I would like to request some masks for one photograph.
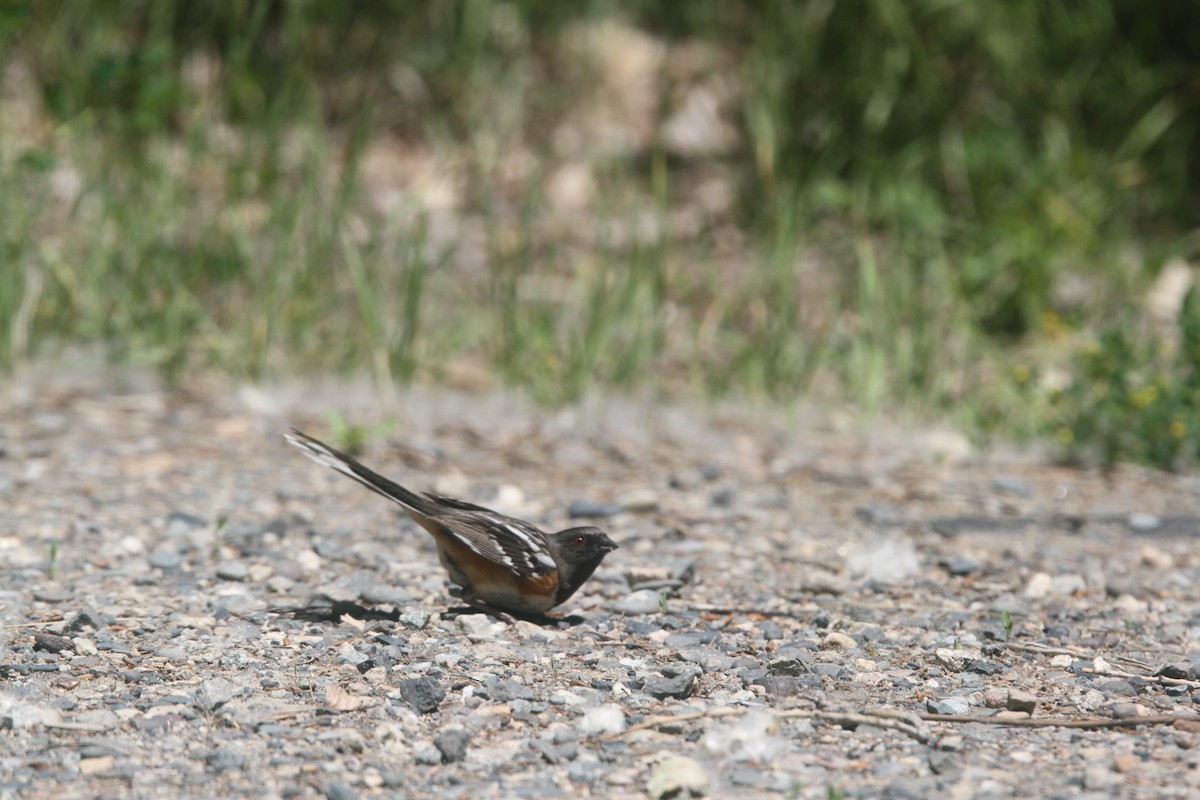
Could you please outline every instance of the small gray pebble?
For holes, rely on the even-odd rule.
[[[288,521],[280,517],[276,517],[269,520],[261,526],[261,532],[282,535],[286,533],[288,529]]]
[[[445,695],[445,690],[436,679],[426,676],[422,676],[401,681],[398,687],[401,698],[419,713],[430,713],[437,710]]]
[[[182,562],[182,559],[179,553],[172,550],[159,550],[149,556],[148,561],[151,567],[165,571],[173,571],[179,568]]]
[[[964,715],[968,713],[970,708],[968,701],[964,698],[958,697],[950,697],[939,700],[933,700],[927,701],[926,706],[928,712],[936,714],[957,715]]]
[[[899,515],[896,509],[892,506],[884,504],[871,504],[856,508],[855,513],[858,518],[867,523],[879,526],[891,526],[899,523]]]
[[[340,664],[350,664],[356,666],[361,665],[370,660],[370,656],[356,650],[348,650],[347,652],[339,653],[335,661]]]
[[[985,659],[973,659],[967,663],[964,669],[967,672],[983,675],[994,675],[1002,673],[1005,669],[1004,666],[996,662]]]
[[[1138,704],[1129,702],[1123,702],[1119,703],[1115,703],[1109,706],[1108,710],[1113,718],[1118,719],[1129,719],[1134,718],[1140,715],[1141,709]]]
[[[936,775],[955,775],[962,771],[962,760],[958,754],[937,749],[931,749],[927,757],[927,762],[932,772]]]
[[[428,612],[417,610],[406,610],[399,615],[398,620],[400,624],[410,629],[417,630],[423,629],[427,626],[431,616]]]
[[[824,677],[837,677],[841,675],[846,668],[842,665],[833,663],[821,662],[812,665],[811,672],[816,675]]]
[[[242,770],[247,762],[248,754],[230,749],[215,749],[205,754],[205,764],[211,772],[219,773]]]
[[[729,507],[733,505],[736,498],[736,492],[733,487],[726,485],[717,488],[713,490],[710,496],[710,502],[713,506],[720,507]]]
[[[488,687],[491,697],[498,702],[508,702],[514,700],[522,700],[531,701],[537,699],[537,693],[530,687],[512,680],[501,680]]]
[[[216,574],[218,578],[231,581],[245,581],[249,576],[249,571],[247,566],[243,562],[234,560],[226,560],[219,563],[216,568]]]
[[[456,726],[447,728],[438,734],[434,739],[434,745],[441,754],[442,763],[455,763],[465,760],[467,748],[471,735],[464,729]]]
[[[639,615],[657,613],[662,609],[661,594],[654,590],[645,589],[632,592],[616,601],[612,607],[615,612],[627,615]]]
[[[979,563],[969,557],[957,556],[952,558],[947,562],[946,567],[950,575],[955,576],[964,576],[976,572],[979,568]]]
[[[59,587],[42,587],[33,589],[32,595],[35,600],[48,603],[61,603],[72,599],[73,595],[69,590]]]
[[[769,673],[773,675],[781,675],[794,677],[809,673],[811,671],[807,663],[795,655],[775,658],[768,662],[767,667]]]
[[[669,635],[663,644],[667,647],[680,650],[712,643],[721,637],[719,631],[708,630],[706,631],[690,631]]]
[[[769,620],[759,624],[759,630],[765,640],[771,641],[776,640],[780,640],[784,638],[784,630],[778,623]]]
[[[732,657],[708,647],[698,647],[696,648],[686,648],[678,652],[678,656],[685,661],[699,666],[706,672],[725,672],[732,668],[736,660]]]
[[[68,626],[68,631],[73,632],[78,632],[90,627],[98,630],[104,627],[112,621],[115,621],[111,617],[107,618],[103,615],[88,607],[83,607],[71,621]]]
[[[581,499],[570,502],[568,509],[568,515],[572,518],[604,518],[613,516],[620,513],[623,509],[620,505]]]
[[[594,761],[584,761],[576,760],[569,764],[567,768],[567,776],[571,781],[589,785],[595,783],[605,770],[604,766]]]
[[[176,511],[169,514],[166,519],[166,523],[167,527],[176,526],[187,528],[204,528],[208,527],[208,522],[204,519],[198,516],[185,512]]]
[[[1132,681],[1124,679],[1109,680],[1094,687],[1105,694],[1114,695],[1131,696],[1139,694],[1139,688],[1135,686]]]
[[[939,788],[936,778],[919,778],[903,777],[893,781],[884,788],[880,796],[885,800],[923,800],[930,797],[937,797],[939,793]]]
[[[642,689],[652,697],[661,700],[669,698],[678,699],[686,699],[692,695],[696,686],[696,680],[694,675],[685,673],[670,677],[654,677],[647,680]]]
[[[334,781],[325,786],[324,790],[324,794],[327,800],[356,800],[357,795],[351,787],[346,783],[342,781]]]
[[[422,749],[415,754],[414,759],[418,764],[437,765],[442,763],[442,753],[436,747],[433,746]]]
[[[399,588],[380,584],[373,584],[359,590],[359,598],[365,603],[372,605],[390,605],[398,607],[402,607],[411,602],[413,598],[409,592]]]
[[[218,708],[231,700],[237,692],[235,685],[229,680],[223,677],[215,677],[202,682],[195,695],[195,704],[205,711],[211,711]]]
[[[1162,521],[1156,514],[1145,512],[1134,512],[1129,515],[1128,520],[1128,525],[1133,531],[1142,532],[1147,532],[1156,530],[1161,527]]]
[[[993,488],[999,492],[1003,493],[1012,494],[1021,497],[1029,497],[1032,493],[1032,486],[1029,481],[1023,478],[1015,476],[997,476],[992,480]]]
[[[801,691],[802,686],[795,676],[767,675],[754,680],[752,685],[763,686],[770,695],[781,698],[796,695]]]

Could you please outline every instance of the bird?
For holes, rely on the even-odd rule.
[[[375,492],[399,504],[411,519],[433,536],[440,561],[451,579],[450,595],[475,608],[511,623],[516,617],[537,618],[568,600],[592,575],[606,555],[619,547],[602,529],[589,525],[549,533],[530,523],[469,502],[433,494],[414,492],[369,469],[355,458],[293,427],[284,438],[314,461],[346,475]]]

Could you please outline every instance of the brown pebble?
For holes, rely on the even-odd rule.
[[[1020,711],[1032,714],[1036,707],[1038,700],[1037,696],[1027,691],[1019,689],[1010,689],[1007,694],[1006,708],[1011,711]]]
[[[1137,756],[1131,753],[1123,753],[1114,757],[1113,762],[1113,768],[1116,772],[1123,773],[1127,773],[1131,772],[1141,763],[1141,759]]]

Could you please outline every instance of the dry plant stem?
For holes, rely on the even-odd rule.
[[[919,716],[909,712],[885,710],[869,712],[844,712],[803,709],[793,709],[774,713],[776,719],[810,719],[834,724],[850,729],[863,725],[898,730],[921,742],[927,742],[930,733]],[[725,707],[710,710],[652,717],[629,727],[623,731],[602,736],[601,740],[613,740],[634,732],[669,724],[700,719],[741,715],[749,711],[750,707]]]
[[[1151,725],[1170,725],[1180,721],[1186,721],[1200,724],[1200,715],[1164,715],[1133,717],[1123,719],[1103,718],[1085,718],[1077,719],[1058,717],[1048,717],[1024,719],[1014,719],[991,717],[978,717],[970,715],[946,715],[925,713],[920,716],[925,721],[959,724],[973,723],[997,725],[1012,727],[1039,728],[1052,727],[1088,729],[1124,728]]]
[[[1200,724],[1200,715],[1165,715],[1134,717],[1124,719],[1047,717],[1026,719],[920,713],[884,709],[864,712],[847,712],[794,709],[775,713],[777,719],[800,718],[835,724],[848,729],[866,725],[899,731],[922,743],[929,741],[930,732],[925,722],[938,722],[954,724],[978,723],[1011,727],[1038,728],[1054,727],[1084,729],[1126,728],[1153,725],[1170,725],[1182,720]],[[623,731],[602,736],[600,740],[613,740],[634,732],[669,724],[711,718],[741,715],[751,709],[747,707],[725,707],[709,710],[651,717],[627,728]]]

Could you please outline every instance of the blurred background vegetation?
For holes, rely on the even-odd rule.
[[[425,380],[478,389],[510,383],[554,404],[597,390],[768,397],[785,404],[807,395],[862,411],[951,419],[981,437],[1051,435],[1070,453],[1182,467],[1195,462],[1200,433],[1200,306],[1191,296],[1200,238],[1200,7],[1190,3],[1083,0],[809,2],[720,0],[539,3],[528,0],[395,0],[365,4],[286,0],[5,0],[0,18],[0,370],[76,342],[101,342],[108,357],[155,365],[171,381],[213,372],[262,380],[309,372],[368,372],[381,382]]]

